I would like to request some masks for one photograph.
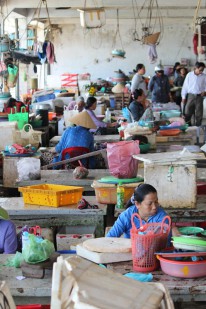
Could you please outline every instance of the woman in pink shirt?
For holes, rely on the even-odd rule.
[[[17,247],[17,238],[15,225],[9,220],[9,216],[6,210],[1,207],[0,208],[0,253],[1,253],[9,254],[16,253]]]

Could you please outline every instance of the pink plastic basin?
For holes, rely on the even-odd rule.
[[[202,277],[206,276],[206,260],[194,262],[193,261],[189,262],[185,261],[178,261],[172,260],[168,258],[164,258],[160,256],[156,256],[160,261],[161,268],[163,272],[167,274],[175,277],[188,278],[195,278]]]

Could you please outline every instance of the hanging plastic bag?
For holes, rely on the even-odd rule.
[[[122,111],[123,117],[127,119],[127,123],[128,121],[129,123],[134,122],[132,120],[131,113],[128,108],[129,107],[125,107],[121,109],[123,110]]]
[[[7,68],[8,72],[7,85],[9,88],[12,88],[16,86],[16,82],[18,77],[18,67],[16,65],[10,64],[9,64]]]
[[[123,141],[115,143],[108,143],[107,146],[107,156],[109,168],[110,173],[115,177],[120,178],[133,178],[137,176],[138,166],[138,160],[134,159],[132,155],[139,154],[140,152],[139,145],[139,141],[137,140],[135,141],[131,140],[133,141]]]
[[[44,261],[50,258],[50,257],[55,250],[54,245],[53,243],[46,239],[43,239],[43,238],[39,236],[35,236],[34,234],[30,234],[28,235],[29,239],[23,247],[22,250],[22,252],[25,262],[32,264],[36,264]]]
[[[79,112],[76,106],[75,105],[76,109],[70,110],[68,110],[65,106],[64,113],[64,118],[65,126],[68,127],[72,126],[73,124],[67,119],[69,119],[78,114]]]

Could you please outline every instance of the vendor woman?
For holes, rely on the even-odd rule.
[[[115,127],[117,123],[116,122],[112,123],[106,123],[98,119],[94,112],[97,106],[97,99],[95,97],[91,96],[89,96],[86,102],[85,109],[92,119],[95,124],[97,128],[104,128],[111,127]]]
[[[130,103],[129,108],[130,111],[134,120],[135,121],[139,121],[140,119],[143,115],[145,110],[144,106],[145,96],[144,91],[141,89],[135,89],[135,90],[132,95],[133,99],[134,100]]]
[[[97,127],[96,126],[93,121],[89,115],[86,111],[83,111],[69,119],[70,122],[74,124],[74,126],[72,127],[68,127],[64,132],[59,142],[56,146],[54,150],[54,152],[58,152],[58,156],[54,157],[53,162],[54,163],[58,162],[62,160],[62,153],[64,149],[71,147],[84,147],[88,148],[90,152],[94,151],[94,139],[93,134],[88,130],[93,129]],[[93,164],[91,159],[91,164],[90,168],[93,168]]]
[[[1,207],[0,208],[0,235],[1,233],[0,240],[0,253],[11,254],[12,254],[16,253],[17,247],[17,239],[16,230],[15,226],[12,221],[9,220],[9,216],[6,210]]]
[[[147,184],[141,184],[135,189],[134,196],[134,204],[121,213],[116,221],[114,225],[110,230],[107,235],[107,237],[120,237],[123,233],[125,238],[130,238],[130,231],[132,227],[131,220],[133,214],[138,213],[142,220],[142,224],[151,223],[157,223],[162,221],[167,214],[163,208],[159,205],[158,200],[157,192],[155,188],[151,185]],[[178,230],[175,226],[172,230],[173,236],[181,235]],[[137,229],[140,228],[140,222],[136,217],[135,222]]]

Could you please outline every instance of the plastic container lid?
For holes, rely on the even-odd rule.
[[[195,227],[191,226],[192,227],[182,227],[178,228],[181,233],[185,235],[189,235],[196,234],[204,232],[204,229],[199,227]]]

